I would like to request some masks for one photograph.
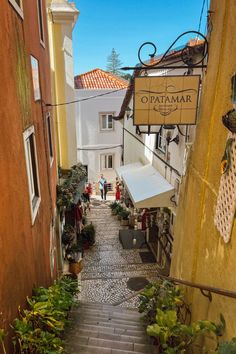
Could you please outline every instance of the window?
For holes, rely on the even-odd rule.
[[[166,151],[166,130],[162,128],[160,128],[160,129],[156,136],[156,149],[157,149],[163,152],[164,154]]]
[[[100,116],[100,127],[102,131],[107,130],[113,130],[113,113],[101,113]]]
[[[31,54],[31,64],[32,76],[33,84],[34,96],[34,100],[37,101],[41,99],[40,87],[39,74],[39,69],[38,60],[34,57]]]
[[[33,224],[36,217],[40,202],[41,198],[40,197],[40,191],[39,186],[38,171],[37,156],[35,140],[34,127],[32,126],[26,130],[23,134],[25,151],[26,163],[27,172],[28,178],[29,191],[31,211],[32,221]]]
[[[103,154],[105,155],[101,155],[101,170],[108,169],[113,169],[113,168],[114,161],[113,160],[114,158],[112,154]]]
[[[44,46],[45,46],[44,42],[45,42],[44,38],[44,34],[43,19],[42,2],[42,0],[37,0],[38,12],[39,31],[40,43]]]
[[[14,8],[21,17],[23,18],[23,11],[22,0],[9,0],[9,1]]]
[[[54,156],[53,151],[52,136],[51,125],[51,117],[49,112],[46,116],[47,133],[48,137],[49,154],[50,160],[50,165],[52,165],[53,160]]]

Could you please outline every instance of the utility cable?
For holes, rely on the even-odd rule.
[[[67,105],[79,102],[85,101],[99,97],[101,97],[107,95],[123,90],[128,89],[128,87],[124,87],[126,88],[122,88],[108,92],[100,94],[94,96],[90,96],[86,98],[75,100],[67,102],[54,104],[45,104],[45,106],[50,107],[54,107]]]
[[[201,12],[199,21],[198,32],[200,32],[201,25],[203,13],[205,5],[206,0],[203,0],[203,2]]]
[[[77,150],[82,151],[94,151],[107,150],[116,148],[121,147],[122,147],[121,143],[120,145],[113,146],[101,148],[77,148]]]

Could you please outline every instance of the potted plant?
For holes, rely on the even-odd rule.
[[[74,227],[68,224],[67,223],[64,227],[62,235],[62,243],[66,246],[67,246],[72,243],[75,239],[76,233]]]
[[[95,243],[95,229],[93,225],[94,224],[86,224],[81,233],[83,246],[84,249],[87,249]]]
[[[116,215],[116,209],[118,206],[120,204],[115,201],[111,203],[110,206],[112,214],[112,215]]]
[[[120,212],[121,220],[121,225],[124,226],[128,226],[129,224],[129,218],[130,212],[128,210],[124,209]]]
[[[67,259],[69,262],[69,272],[71,273],[78,274],[82,269],[82,248],[80,244],[78,243],[70,246],[67,250],[66,255]]]
[[[118,220],[121,220],[121,218],[120,214],[124,209],[119,203],[115,209],[115,215],[117,216]]]

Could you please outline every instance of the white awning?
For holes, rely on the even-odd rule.
[[[130,171],[126,170],[126,172],[122,173],[123,182],[130,195],[131,199],[133,203],[136,208],[166,207],[174,206],[170,199],[174,194],[174,187],[151,165],[145,165],[137,168]]]
[[[116,172],[119,178],[121,179],[123,175],[123,173],[130,172],[136,170],[136,169],[141,167],[143,166],[140,162],[136,162],[136,163],[129,164],[121,166],[117,168],[116,167]]]

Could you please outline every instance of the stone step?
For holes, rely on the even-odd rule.
[[[81,314],[87,314],[90,316],[99,316],[102,314],[110,318],[110,317],[133,321],[139,322],[140,320],[140,314],[136,313],[127,313],[120,311],[118,310],[120,309],[115,309],[110,311],[109,309],[101,311],[94,308],[87,308],[83,307],[74,312]]]
[[[79,327],[77,327],[78,330],[95,331],[95,332],[98,331],[104,333],[126,335],[132,337],[140,336],[140,337],[144,335],[145,331],[142,329],[143,330],[138,329],[134,330],[121,327],[121,328],[114,327],[114,325],[107,326],[103,326],[98,324],[94,325],[88,324],[80,324]]]
[[[89,346],[77,344],[75,349],[72,351],[68,351],[67,350],[68,354],[140,354],[140,352],[130,351],[116,349],[106,348],[99,347],[99,349],[95,346]],[[147,352],[142,352],[149,354],[154,353],[156,352],[145,351]]]
[[[87,337],[81,336],[78,338],[74,338],[74,343],[78,343],[83,345],[94,346],[100,348],[100,347],[107,348],[117,349],[122,350],[131,351],[144,352],[148,349],[153,349],[153,346],[146,344],[130,342],[122,341],[123,340],[106,339],[94,337]]]
[[[102,313],[100,314],[94,315],[88,312],[80,312],[78,316],[78,321],[85,320],[98,322],[103,321],[101,322],[112,323],[117,323],[127,325],[135,326],[139,326],[143,327],[143,323],[138,319],[137,321],[137,318],[133,319],[134,318],[120,318],[118,315],[117,317],[113,315],[110,316],[109,314],[107,315]]]
[[[82,329],[78,328],[80,329],[72,331],[70,333],[70,338],[75,336],[76,337],[88,337],[106,339],[119,341],[137,343],[146,344],[150,343],[148,339],[145,335],[141,336],[132,336],[119,334],[113,333],[107,333],[102,330],[103,331],[101,331],[96,328],[96,330],[92,331],[93,330]]]
[[[80,307],[93,308],[103,310],[109,310],[114,311],[114,309],[117,313],[117,311],[125,313],[129,313],[131,314],[135,313],[139,315],[139,312],[135,309],[130,309],[118,307],[110,304],[101,303],[93,302],[82,302],[81,300],[80,305]]]
[[[114,319],[110,320],[102,319],[96,318],[98,319],[93,318],[89,318],[85,316],[85,317],[76,318],[74,323],[81,324],[100,325],[105,327],[109,327],[111,326],[115,328],[121,328],[133,330],[141,330],[145,331],[145,329],[144,325],[138,324],[131,324],[121,320]]]

